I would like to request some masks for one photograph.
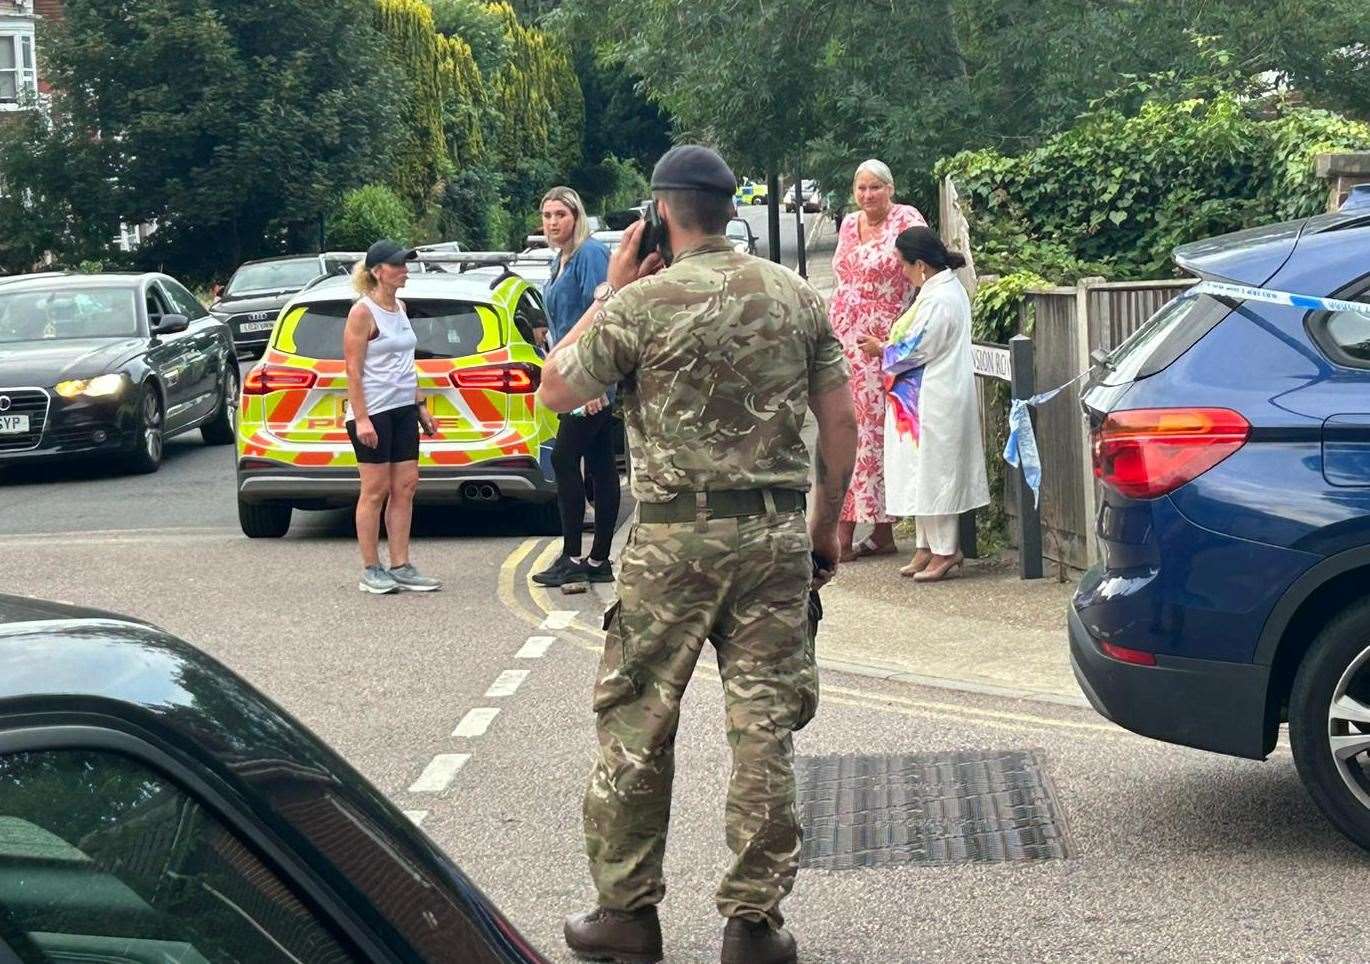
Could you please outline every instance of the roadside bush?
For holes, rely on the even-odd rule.
[[[364,250],[380,238],[390,238],[406,244],[414,234],[413,215],[408,205],[391,189],[382,185],[368,185],[348,192],[343,198],[337,214],[328,226],[327,239],[329,248]]]

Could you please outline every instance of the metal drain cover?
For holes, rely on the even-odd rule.
[[[799,864],[804,867],[834,870],[912,864],[941,865],[972,862],[1020,862],[1066,858],[1072,851],[1063,811],[1036,751],[1004,751],[802,757],[795,758],[798,806],[804,837]]]

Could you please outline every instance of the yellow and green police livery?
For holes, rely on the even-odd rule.
[[[557,416],[535,402],[543,361],[533,342],[533,328],[546,326],[540,293],[517,275],[505,273],[495,278],[437,272],[412,276],[400,293],[417,337],[416,362],[420,389],[435,419],[436,437],[421,436],[417,503],[487,503],[516,501],[534,530],[549,533],[560,531],[550,454],[557,427]],[[261,361],[244,376],[237,437],[237,494],[241,528],[250,538],[284,536],[294,509],[325,509],[354,503],[360,488],[355,456],[343,422],[348,383],[342,353],[343,327],[355,296],[346,278],[335,278],[302,291],[283,307]]]

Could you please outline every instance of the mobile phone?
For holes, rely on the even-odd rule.
[[[669,264],[671,260],[665,225],[660,218],[655,200],[648,203],[644,218],[646,225],[639,238],[637,254],[639,261],[643,261],[654,251],[660,253],[664,261]]]

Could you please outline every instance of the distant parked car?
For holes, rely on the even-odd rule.
[[[728,224],[726,230],[726,237],[733,245],[734,249],[740,252],[755,255],[757,251],[757,239],[751,228],[750,224],[743,218],[734,218]]]
[[[823,195],[816,181],[805,179],[803,182],[802,201],[803,212],[818,212],[822,210],[823,204]],[[784,195],[785,211],[790,212],[795,212],[795,191],[793,185]]]
[[[211,313],[230,326],[238,353],[244,357],[258,356],[264,349],[280,311],[289,298],[321,276],[348,273],[364,254],[356,252],[330,252],[322,254],[287,256],[246,262],[233,273],[223,291],[210,306]]]
[[[1090,702],[1108,718],[1146,737],[1261,760],[1275,748],[1281,722],[1287,720],[1295,764],[1310,794],[1335,827],[1370,849],[1370,425],[1370,314],[1266,303],[1243,295],[1199,291],[1174,299],[1094,369],[1081,401],[1092,433],[1094,468],[1103,492],[1096,528],[1105,559],[1084,576],[1069,611],[1070,650],[1077,675]],[[1353,210],[1234,234],[1180,247],[1175,262],[1201,279],[1370,305],[1370,212]]]
[[[48,459],[115,456],[136,472],[153,472],[161,465],[165,439],[199,428],[208,445],[233,442],[238,401],[239,373],[230,331],[176,280],[161,274],[68,274],[17,279],[0,286],[0,465]]]
[[[544,964],[538,953],[446,853],[361,774],[293,717],[195,646],[140,620],[100,611],[0,594],[0,960],[16,962],[224,962],[462,962],[466,964]]]

